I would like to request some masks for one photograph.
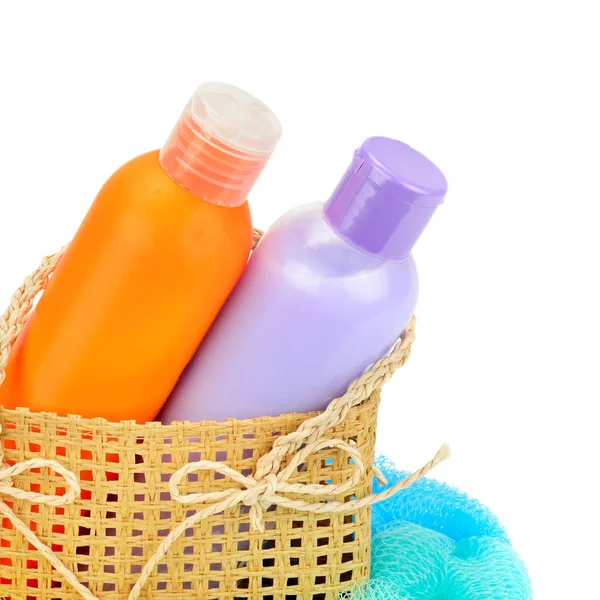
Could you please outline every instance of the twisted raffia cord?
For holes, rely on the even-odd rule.
[[[64,252],[65,247],[55,254],[45,257],[36,271],[26,278],[24,282],[11,297],[9,306],[0,318],[0,385],[5,380],[5,369],[10,351],[14,342],[22,329],[33,306],[34,300],[38,293],[44,289]]]
[[[187,518],[169,533],[146,564],[130,593],[129,600],[137,600],[155,566],[165,555],[174,542],[188,529],[203,519],[240,504],[250,507],[249,517],[252,527],[263,531],[263,510],[275,504],[292,510],[324,514],[350,512],[386,499],[423,477],[440,462],[449,458],[449,449],[445,444],[431,461],[408,477],[380,493],[345,502],[307,502],[282,496],[286,492],[314,496],[334,496],[347,492],[358,484],[366,469],[358,449],[343,441],[324,437],[325,432],[343,421],[351,408],[366,400],[392,376],[409,358],[414,337],[414,317],[391,353],[377,362],[364,374],[350,385],[347,392],[341,397],[332,401],[325,411],[302,423],[296,431],[276,439],[270,452],[259,458],[254,475],[244,476],[221,462],[201,461],[186,464],[171,477],[169,485],[172,498],[183,504],[204,505],[201,509]],[[0,442],[0,494],[36,503],[57,506],[72,503],[79,492],[76,476],[57,462],[43,459],[35,459],[3,468],[3,450]],[[23,327],[37,294],[44,289],[65,249],[44,259],[39,267],[12,296],[9,308],[0,318],[0,386],[4,379],[6,363],[13,344]],[[348,479],[338,484],[304,484],[287,482],[293,472],[310,454],[326,448],[337,448],[347,453],[355,468]],[[13,488],[11,477],[31,468],[50,467],[65,479],[69,490],[62,496],[51,496]],[[59,559],[14,513],[7,504],[0,500],[0,511],[79,593],[86,600],[98,600]],[[181,495],[177,486],[188,474],[209,469],[228,477],[241,486],[215,492]],[[259,230],[254,230],[253,247],[258,243],[262,234]],[[282,459],[291,454],[286,468],[280,470]],[[381,483],[385,481],[377,469],[372,470]]]
[[[5,496],[26,500],[36,504],[44,504],[52,506],[61,506],[72,503],[80,491],[76,476],[70,471],[55,461],[37,458],[0,469],[0,497]],[[4,501],[0,500],[0,513],[6,517],[12,524],[52,565],[79,593],[86,600],[99,600],[87,588],[80,583],[74,573],[69,569],[65,565],[48,546],[42,543],[39,539],[27,526],[24,522],[19,519]],[[61,496],[40,494],[36,492],[28,492],[12,487],[11,476],[19,474],[29,469],[45,467],[50,468],[63,477],[67,485],[67,492]],[[0,465],[3,459],[3,452],[0,444]]]

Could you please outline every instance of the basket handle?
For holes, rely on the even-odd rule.
[[[19,334],[23,328],[32,309],[34,300],[38,293],[44,290],[50,278],[64,253],[66,247],[63,247],[59,252],[45,257],[38,268],[27,277],[22,285],[12,295],[9,306],[0,318],[0,386],[4,380],[6,366],[10,351]]]

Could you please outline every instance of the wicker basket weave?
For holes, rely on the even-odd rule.
[[[334,599],[343,590],[369,577],[370,505],[415,481],[448,456],[446,447],[411,477],[376,497],[371,494],[379,388],[408,357],[413,338],[412,323],[392,353],[377,363],[322,413],[287,415],[221,423],[137,424],[15,410],[0,410],[0,598],[28,599],[193,599]],[[48,258],[14,295],[9,308],[0,320],[0,385],[10,348],[26,320],[36,294],[44,288],[60,257],[59,253]]]

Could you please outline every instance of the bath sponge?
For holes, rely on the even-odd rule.
[[[355,585],[352,589],[340,595],[340,600],[414,600],[402,590],[398,585],[388,581],[372,580],[367,583]]]
[[[439,597],[445,600],[481,599],[500,600],[526,600],[532,598],[529,579],[525,566],[509,545],[497,539],[489,538],[472,538],[458,543],[448,562],[446,576],[440,589]]]
[[[348,600],[385,600],[389,599],[410,600],[531,600],[532,595],[530,583],[525,566],[510,545],[505,531],[492,513],[475,500],[448,485],[431,480],[424,479],[391,498],[373,506],[371,580],[366,584],[357,586],[339,597]],[[381,458],[376,462],[391,485],[408,475],[397,470],[389,460]],[[382,488],[376,483],[375,492]]]
[[[429,600],[431,590],[437,590],[446,573],[449,558],[454,548],[454,542],[445,535],[414,524],[399,522],[373,537],[372,544],[371,576],[373,580],[380,580],[394,583],[414,600]]]
[[[493,537],[508,542],[508,535],[491,511],[464,493],[446,484],[431,479],[423,478],[388,500],[374,505],[372,511],[372,528],[374,535],[397,521],[411,522],[444,534],[456,541],[472,537]],[[397,470],[391,460],[380,456],[376,461],[376,466],[382,471],[391,486],[410,474]],[[377,493],[387,486],[382,486],[375,481],[373,492]]]

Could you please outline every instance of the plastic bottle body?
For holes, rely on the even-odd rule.
[[[160,167],[157,151],[141,155],[120,168],[103,186],[62,260],[10,356],[6,380],[0,388],[0,405],[10,408],[25,406],[32,410],[106,417],[111,420],[134,419],[140,423],[154,418],[243,271],[251,247],[252,231],[248,204],[225,208],[199,199],[175,183]]]
[[[355,248],[339,236],[323,219],[323,204],[316,203],[299,208],[282,217],[268,231],[253,254],[241,279],[160,414],[163,423],[178,420],[223,420],[229,417],[242,418],[324,409],[330,400],[341,395],[355,378],[390,349],[412,316],[417,299],[418,285],[414,261],[410,255],[399,261],[385,261]]]

